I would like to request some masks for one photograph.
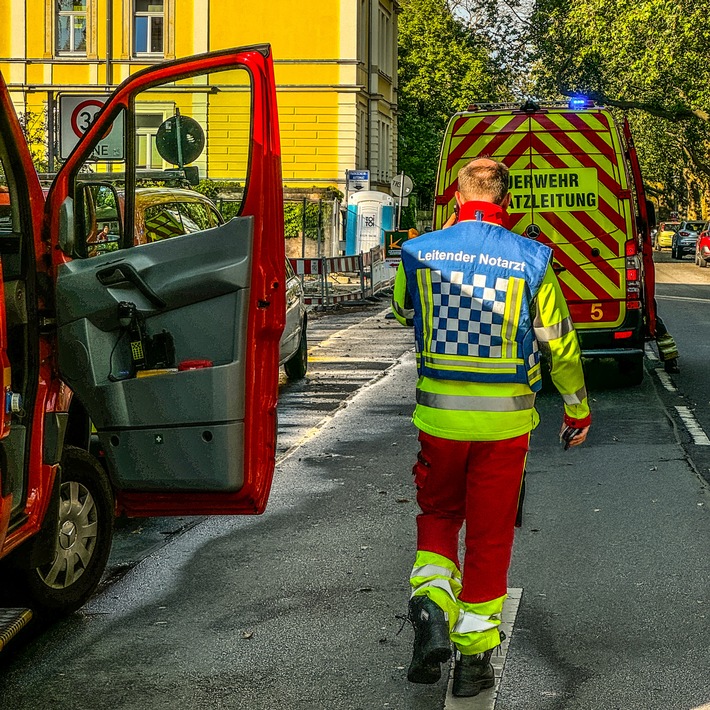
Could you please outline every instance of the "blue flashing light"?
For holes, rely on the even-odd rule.
[[[592,100],[584,97],[572,97],[569,102],[569,109],[576,110],[593,107],[596,103]]]

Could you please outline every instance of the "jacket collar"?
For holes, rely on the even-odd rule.
[[[460,206],[459,217],[459,222],[464,221],[482,221],[502,226],[508,229],[509,216],[505,210],[499,205],[489,202],[472,200],[467,202]]]

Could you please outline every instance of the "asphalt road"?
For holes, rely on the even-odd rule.
[[[85,609],[39,635],[17,642],[13,653],[0,657],[0,709],[5,710],[191,709],[420,710],[493,707],[493,691],[472,702],[448,700],[446,678],[432,686],[413,686],[405,681],[413,633],[398,617],[406,611],[408,575],[413,556],[415,503],[410,471],[416,452],[416,432],[410,423],[415,375],[410,333],[378,314],[381,305],[370,312],[323,319],[323,339],[312,338],[315,372],[311,385],[284,386],[282,423],[285,445],[267,512],[261,517],[194,519],[153,545],[126,545],[126,566]],[[538,398],[543,422],[533,436],[523,528],[518,532],[509,585],[519,599],[495,707],[502,710],[696,710],[710,704],[707,650],[710,646],[710,527],[708,485],[695,470],[708,474],[707,447],[694,443],[675,407],[684,405],[710,433],[710,393],[707,386],[708,316],[703,301],[678,299],[709,298],[710,279],[685,285],[701,271],[689,262],[664,266],[659,304],[682,353],[681,374],[660,380],[653,360],[642,386],[623,389],[612,364],[595,362],[587,369],[595,421],[586,446],[564,453],[557,442],[562,406],[554,392]]]

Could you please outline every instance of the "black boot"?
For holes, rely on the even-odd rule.
[[[495,676],[493,667],[490,661],[492,653],[492,649],[483,653],[470,655],[457,654],[454,672],[452,692],[455,697],[472,697],[478,695],[482,690],[493,687],[495,683]]]
[[[664,368],[665,372],[672,374],[678,374],[680,371],[678,364],[678,358],[673,358],[668,360],[664,361]]]
[[[409,681],[414,683],[429,684],[437,683],[441,676],[440,664],[450,658],[451,652],[449,637],[448,621],[442,609],[426,596],[416,596],[409,600],[409,617],[413,624],[415,633],[413,655],[407,676]]]

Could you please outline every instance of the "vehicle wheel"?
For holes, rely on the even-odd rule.
[[[639,355],[631,358],[623,358],[618,360],[619,372],[629,386],[637,386],[643,381],[644,373],[644,368],[643,355]]]
[[[81,607],[95,591],[102,577],[111,548],[114,518],[114,496],[105,471],[95,458],[82,449],[66,447],[62,458],[58,529],[56,533],[56,546],[54,558],[50,563],[29,570],[19,571],[21,588],[28,594],[27,605],[44,618],[58,617],[72,612]]]
[[[682,258],[681,257],[678,251],[674,248],[672,250],[672,258],[676,260],[680,260]]]
[[[292,357],[284,363],[284,369],[289,380],[297,381],[304,378],[307,372],[308,362],[308,352],[306,328],[305,320],[301,332],[301,336],[298,349]]]
[[[708,263],[701,255],[698,260],[698,265],[702,268],[706,268],[708,267]]]

